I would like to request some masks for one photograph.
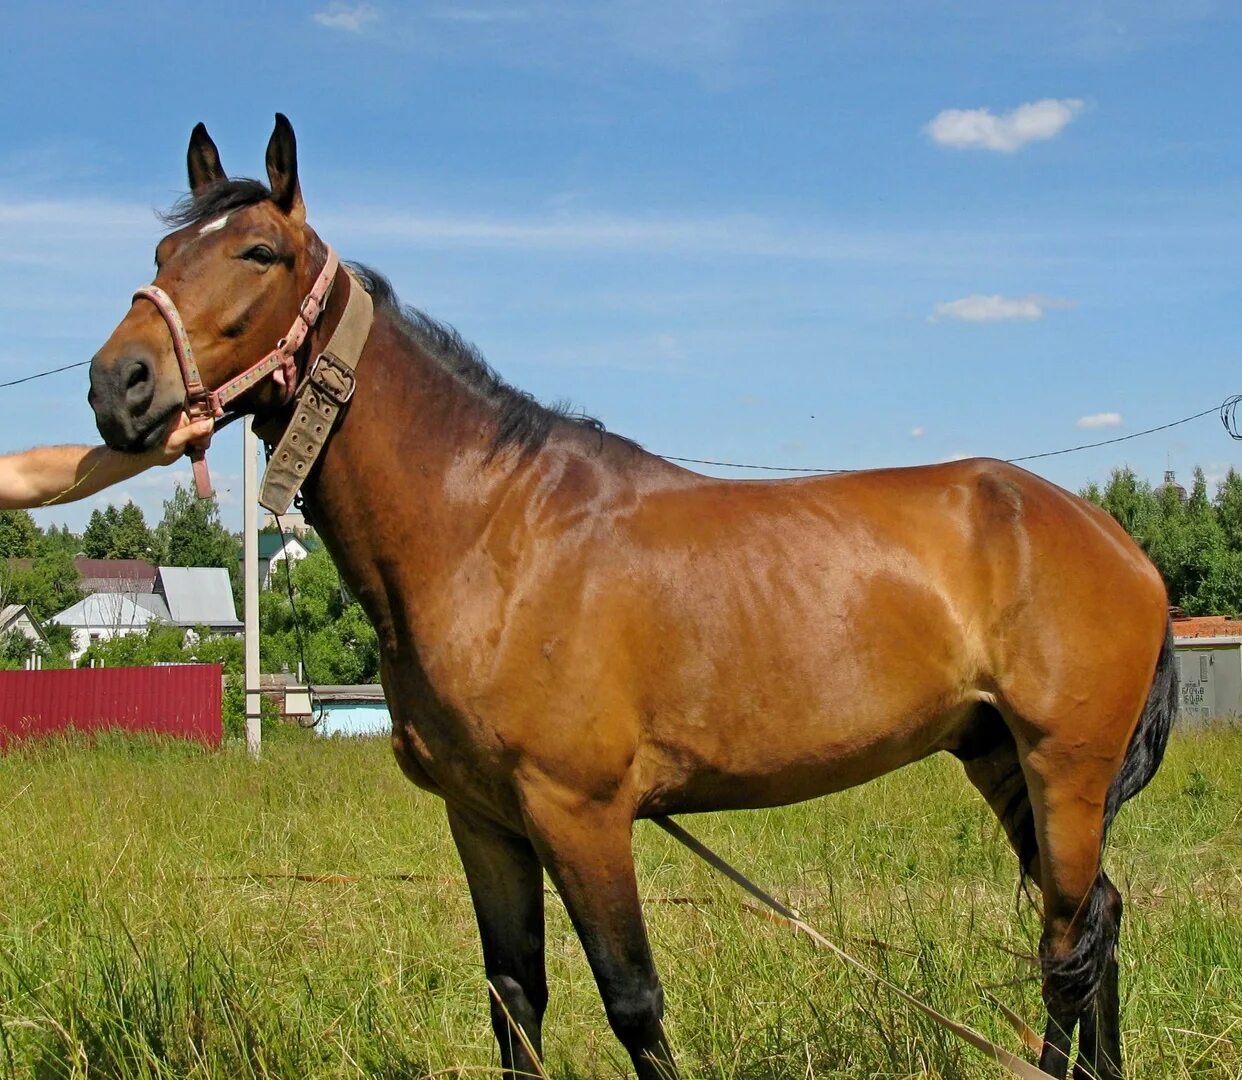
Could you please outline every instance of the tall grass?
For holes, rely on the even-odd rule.
[[[271,742],[257,765],[232,748],[213,753],[182,744],[105,737],[93,745],[68,740],[24,748],[0,758],[0,1078],[407,1077],[498,1074],[487,1015],[487,991],[468,897],[439,803],[402,780],[383,740]],[[1017,1042],[978,988],[985,984],[1036,1025],[1042,1022],[1034,966],[1039,918],[1017,895],[1015,862],[991,816],[951,760],[932,760],[837,797],[775,811],[699,816],[687,822],[698,835],[894,981],[1011,1046]],[[772,1077],[995,1077],[999,1070],[845,967],[741,906],[737,892],[648,823],[638,825],[636,847],[652,942],[665,982],[670,1033],[686,1075],[755,1080]],[[1123,945],[1123,1020],[1133,1077],[1242,1078],[1242,730],[1179,735],[1153,787],[1122,811],[1110,845],[1109,868],[1128,899]],[[581,950],[558,900],[548,904],[548,957],[552,1002],[545,1028],[547,1068],[557,1078],[627,1075],[629,1063],[611,1035]]]

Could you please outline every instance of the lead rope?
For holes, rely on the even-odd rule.
[[[994,1043],[979,1032],[944,1015],[895,984],[826,938],[802,919],[799,913],[781,903],[750,880],[669,817],[652,818],[655,824],[780,917],[790,928],[807,936],[818,946],[830,952],[845,963],[898,996],[902,1000],[995,1061],[1023,1080],[1056,1080],[1047,1073]]]

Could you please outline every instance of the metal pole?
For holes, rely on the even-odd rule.
[[[244,431],[244,511],[243,528],[244,580],[246,743],[249,754],[256,759],[261,755],[261,706],[259,664],[258,516],[257,511],[258,469],[258,440],[253,430],[251,417],[246,417]]]

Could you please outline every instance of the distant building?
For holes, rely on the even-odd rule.
[[[1159,490],[1171,490],[1178,498],[1181,503],[1185,504],[1188,499],[1187,493],[1184,487],[1177,483],[1174,470],[1170,469],[1165,471],[1164,476],[1164,482]]]
[[[27,607],[22,604],[11,604],[0,609],[0,637],[15,631],[22,633],[32,644],[47,643],[46,636],[39,624]]]
[[[54,617],[52,621],[69,627],[73,634],[72,659],[75,663],[92,643],[144,630],[153,622],[188,630],[202,627],[212,633],[236,636],[242,634],[243,624],[238,620],[228,571],[222,568],[201,568],[159,567],[150,590],[138,591],[124,587],[95,592]],[[136,577],[130,580],[136,585],[144,584],[144,579]]]
[[[298,535],[288,531],[283,537],[279,532],[260,532],[258,536],[259,559],[258,574],[261,589],[271,588],[273,581],[273,573],[277,565],[283,560],[288,560],[290,565],[301,560],[313,551],[318,550],[321,545],[313,535],[308,534]]]
[[[305,537],[312,529],[301,512],[291,510],[279,516],[279,522],[276,516],[270,512],[265,515],[261,528],[265,530],[274,530],[278,531],[283,528],[284,533]]]
[[[1237,719],[1242,713],[1242,622],[1226,616],[1179,617],[1175,614],[1172,623],[1179,674],[1179,721],[1191,724]]]

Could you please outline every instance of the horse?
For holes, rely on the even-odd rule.
[[[267,183],[228,177],[205,127],[194,128],[187,152],[189,194],[166,216],[154,284],[176,306],[205,388],[229,383],[296,321],[318,274],[334,279],[321,319],[291,356],[292,379],[257,379],[234,402],[270,444],[290,425],[292,398],[355,288],[365,289],[374,309],[353,392],[302,487],[305,504],[345,581],[376,627],[396,760],[411,782],[442,797],[473,900],[503,1068],[509,1077],[536,1071],[548,994],[544,962],[543,871],[562,897],[598,985],[608,1021],[642,1080],[676,1075],[661,986],[646,933],[631,853],[634,821],[670,814],[786,805],[855,786],[941,750],[955,756],[1003,826],[1020,870],[1042,893],[1041,975],[1047,1022],[1040,1067],[1064,1078],[1078,1030],[1074,1076],[1122,1077],[1117,950],[1123,900],[1100,863],[1113,816],[1157,771],[1177,707],[1177,685],[1165,586],[1142,551],[1108,514],[1024,469],[987,459],[787,480],[727,481],[689,472],[584,418],[546,407],[504,382],[453,329],[399,303],[385,278],[362,266],[328,264],[329,249],[307,222],[292,126],[279,113],[266,152]],[[153,447],[190,402],[171,322],[141,293],[91,362],[89,399],[105,443],[122,452]]]

